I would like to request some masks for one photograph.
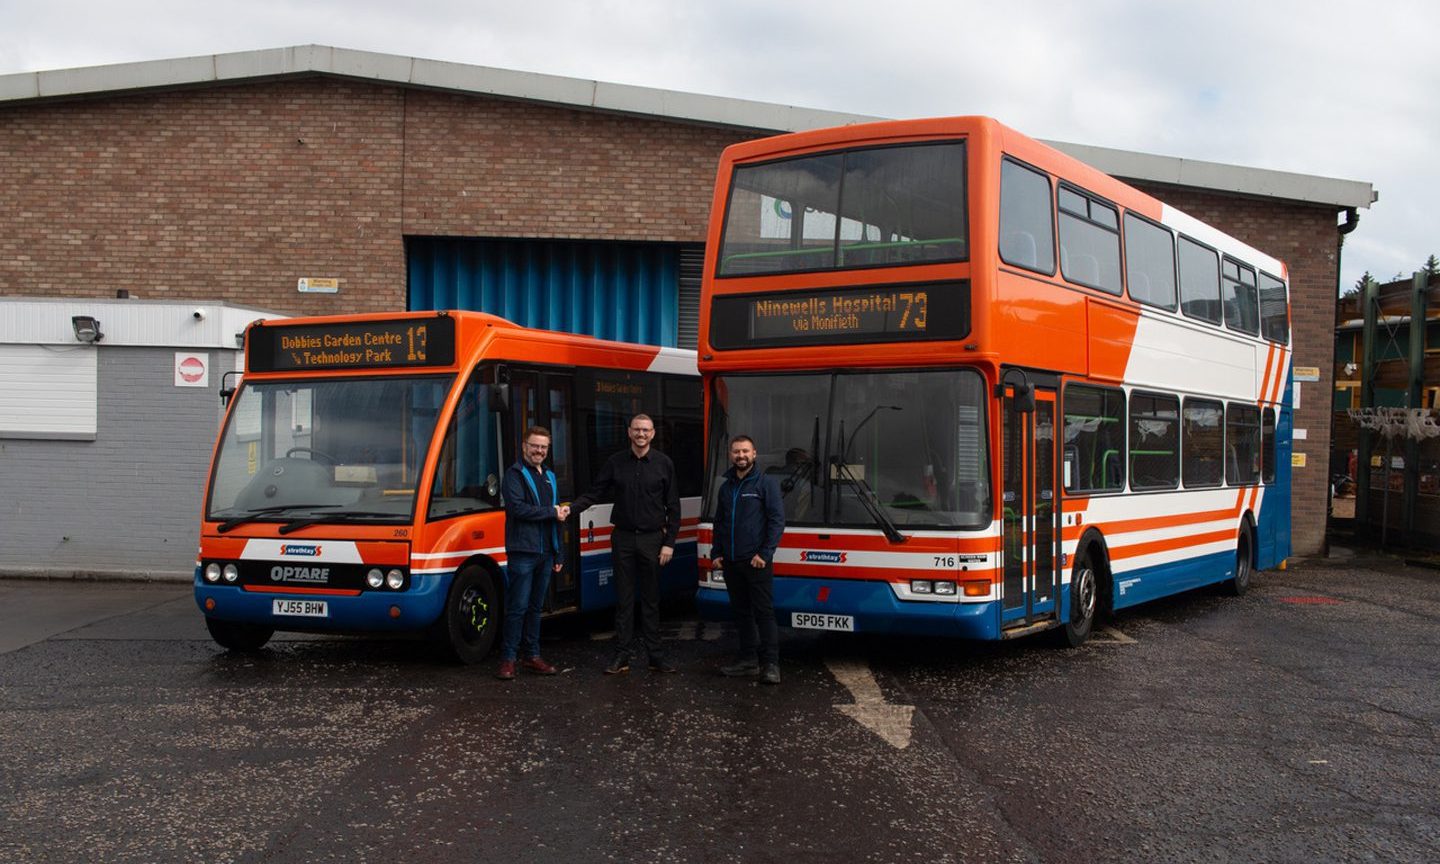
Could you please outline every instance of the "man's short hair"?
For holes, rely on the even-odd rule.
[[[733,448],[735,444],[742,442],[748,442],[754,450],[755,442],[749,435],[739,434],[731,437],[729,444]]]
[[[632,417],[627,425],[627,428],[634,425],[636,421],[642,420],[650,422],[653,429],[654,423],[653,419],[649,415],[642,413],[638,413]]]
[[[553,441],[553,437],[547,428],[539,425],[532,425],[527,429],[523,440],[527,440],[531,437],[538,436],[542,436]]]

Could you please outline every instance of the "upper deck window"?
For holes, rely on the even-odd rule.
[[[1222,263],[1222,301],[1226,327],[1252,335],[1259,333],[1259,314],[1255,271],[1249,266],[1242,264],[1227,256]]]
[[[1005,263],[1045,274],[1054,274],[1054,235],[1051,185],[1047,175],[1007,158],[1002,162],[1001,175],[1000,227],[1000,257]]]
[[[1175,250],[1173,237],[1169,230],[1130,213],[1124,216],[1126,272],[1130,296],[1137,301],[1173,311],[1176,307]]]
[[[1288,343],[1288,312],[1285,283],[1262,272],[1260,276],[1259,295],[1259,303],[1262,333],[1266,339],[1283,344]]]
[[[1068,281],[1119,295],[1121,291],[1119,225],[1115,208],[1079,191],[1062,186],[1057,193],[1062,276]]]
[[[1184,236],[1180,236],[1179,259],[1181,306],[1185,315],[1217,324],[1221,321],[1221,309],[1219,285],[1219,262],[1216,252]]]
[[[721,245],[717,276],[744,276],[955,261],[964,260],[968,256],[964,141],[872,148],[828,153],[737,167],[733,175]]]

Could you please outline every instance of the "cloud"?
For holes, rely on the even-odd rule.
[[[1422,41],[1440,31],[1440,5],[1414,0],[1369,4],[1331,0],[1214,0],[1204,4],[1127,0],[1063,4],[1035,0],[865,0],[766,0],[597,0],[590,2],[467,0],[332,0],[235,2],[0,0],[0,73],[180,57],[311,43],[880,116],[987,114],[1036,137],[1370,182],[1383,194],[1346,243],[1342,281],[1353,282],[1365,268],[1378,273],[1414,267],[1440,248],[1440,223],[1430,206],[1440,192],[1440,167],[1434,164],[1440,130],[1440,67]]]

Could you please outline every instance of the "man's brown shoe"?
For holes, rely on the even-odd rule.
[[[509,681],[515,678],[515,661],[511,660],[503,660],[500,664],[495,676],[501,680]]]
[[[557,674],[557,669],[553,665],[549,664],[538,656],[524,659],[520,662],[520,666],[529,671],[542,675],[552,675]]]

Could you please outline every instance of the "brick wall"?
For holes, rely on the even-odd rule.
[[[1306,468],[1296,467],[1292,474],[1292,548],[1295,555],[1317,555],[1324,548],[1328,497],[1328,474],[1334,379],[1334,334],[1337,287],[1337,209],[1136,183],[1139,188],[1285,262],[1291,279],[1293,365],[1319,367],[1321,381],[1301,384],[1300,409],[1295,412],[1295,429],[1305,431],[1306,439],[1294,441],[1294,452],[1306,455]]]
[[[97,432],[94,442],[0,439],[0,570],[37,570],[57,572],[147,571],[157,576],[193,573],[202,497],[212,448],[221,417],[215,388],[176,387],[173,383],[174,348],[99,347]],[[234,367],[234,351],[211,351],[211,375]]]
[[[0,250],[0,295],[113,297],[119,288],[146,299],[226,300],[297,315],[404,309],[405,283],[404,235],[547,237],[649,241],[703,242],[718,154],[743,134],[703,127],[508,101],[320,78],[0,108]],[[297,277],[338,277],[342,288],[337,295],[298,294]]]

